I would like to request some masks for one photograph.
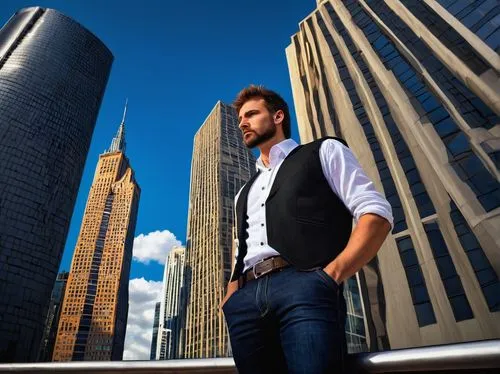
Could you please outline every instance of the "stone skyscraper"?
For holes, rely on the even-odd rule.
[[[223,314],[218,307],[225,294],[225,290],[232,271],[232,234],[234,197],[244,183],[248,180],[255,170],[255,158],[243,144],[235,110],[231,107],[219,101],[196,134],[194,140],[191,170],[191,179],[187,236],[186,259],[187,311],[183,346],[184,350],[184,358],[203,358],[228,356],[229,342]]]
[[[173,247],[167,258],[164,271],[162,296],[159,316],[159,320],[155,355],[151,358],[161,360],[179,358],[179,349],[181,326],[181,291],[183,287],[184,280],[185,258],[185,247]]]
[[[112,54],[99,39],[75,21],[52,9],[35,7],[19,10],[0,30],[0,362],[16,362],[35,361],[38,354],[51,294],[57,274],[88,150],[113,60]]]
[[[500,130],[500,29],[497,22],[500,12],[496,1],[404,0],[318,1],[318,8],[303,21],[286,52],[288,61],[301,140],[305,142],[327,135],[336,135],[345,139],[380,191],[384,192],[393,208],[395,227],[376,258],[359,273],[367,320],[367,333],[371,349],[408,347],[500,337],[500,254],[500,186],[499,182]]]
[[[56,342],[52,361],[109,360],[122,360],[128,309],[128,289],[129,275],[132,257],[132,250],[140,193],[140,188],[135,180],[134,173],[125,154],[125,116],[108,151],[100,155],[75,249],[60,318]]]

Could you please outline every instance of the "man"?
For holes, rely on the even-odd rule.
[[[344,331],[346,310],[342,284],[375,256],[391,228],[392,216],[390,205],[376,189],[342,139],[325,138],[300,146],[290,138],[290,118],[287,104],[278,94],[263,87],[253,85],[241,90],[234,103],[245,145],[250,148],[259,147],[260,156],[256,164],[258,171],[240,191],[235,200],[237,240],[236,262],[226,295],[221,304],[228,326],[235,363],[240,373],[343,373],[346,344]],[[352,231],[352,218],[358,223]]]

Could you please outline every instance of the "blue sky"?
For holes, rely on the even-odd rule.
[[[293,102],[285,52],[291,37],[298,29],[298,23],[314,9],[316,4],[315,0],[258,0],[208,1],[204,0],[176,1],[145,0],[141,1],[56,0],[48,1],[2,0],[0,11],[0,24],[4,24],[15,11],[23,7],[36,5],[57,9],[80,23],[100,38],[114,54],[114,62],[94,133],[81,184],[60,269],[69,269],[98,155],[108,147],[121,119],[125,98],[129,98],[126,132],[127,153],[142,189],[136,236],[169,229],[184,245],[186,234],[190,166],[193,136],[217,101],[231,102],[241,88],[251,83],[263,84],[280,92],[290,105],[293,117]],[[153,280],[161,280],[163,269],[155,260],[146,265],[134,260],[130,278],[144,277]],[[293,138],[299,140],[294,117]]]
[[[2,25],[20,8],[35,5],[57,9],[83,25],[101,39],[113,53],[115,59],[93,136],[60,268],[69,270],[89,191],[99,154],[108,148],[121,120],[125,99],[129,99],[126,127],[127,153],[142,190],[134,244],[134,254],[129,285],[129,311],[124,356],[126,360],[149,359],[155,303],[160,297],[164,261],[167,251],[176,240],[185,245],[186,233],[191,155],[194,135],[218,100],[230,103],[240,89],[249,84],[262,84],[281,93],[290,106],[292,117],[292,138],[298,140],[290,82],[285,52],[292,35],[298,31],[298,23],[315,9],[315,0],[210,0],[173,1],[149,0],[136,1],[114,0],[32,0],[1,0],[0,21]]]

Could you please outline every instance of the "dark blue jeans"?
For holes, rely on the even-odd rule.
[[[346,308],[341,286],[337,285],[333,279],[320,269],[308,272],[296,270],[291,267],[249,282],[231,296],[223,306],[223,310],[229,330],[232,350],[237,369],[241,374],[248,373],[256,374],[265,373],[302,373],[306,374],[325,373],[342,373],[347,351],[344,328],[345,324]]]

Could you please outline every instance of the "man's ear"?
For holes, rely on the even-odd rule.
[[[274,114],[274,123],[277,124],[282,124],[282,123],[284,119],[284,114],[283,110],[277,110]]]

